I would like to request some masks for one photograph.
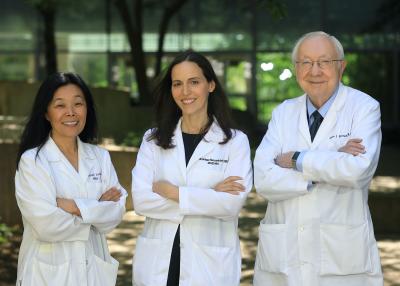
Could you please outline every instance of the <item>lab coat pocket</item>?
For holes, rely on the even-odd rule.
[[[321,275],[346,275],[364,273],[372,271],[372,264],[370,254],[370,250],[368,247],[369,238],[368,231],[368,226],[365,222],[364,224],[352,226],[353,225],[326,224],[322,224],[320,232],[321,236]]]
[[[192,270],[191,285],[196,286],[201,286],[205,285],[214,286],[230,286],[239,285],[240,279],[240,266],[238,262],[239,261],[238,257],[239,253],[237,253],[235,247],[224,247],[203,245],[194,243],[192,266]]]
[[[267,224],[261,223],[259,229],[259,240],[257,252],[256,267],[264,271],[275,273],[279,273],[287,275],[287,258],[286,235],[287,235],[286,230],[287,229],[286,224]]]
[[[133,260],[133,273],[134,285],[139,286],[156,286],[165,285],[167,280],[172,242],[166,242],[159,239],[153,239],[139,236],[136,243],[136,248]]]
[[[115,286],[116,282],[119,262],[110,256],[111,262],[107,262],[94,254],[88,261],[88,286]]]
[[[70,283],[73,281],[68,281],[70,269],[70,261],[66,262],[60,265],[51,265],[38,260],[35,257],[32,261],[32,267],[31,280],[23,278],[22,285],[30,285],[34,286],[36,285],[47,286],[51,286],[55,285],[60,286],[71,286],[75,283]]]

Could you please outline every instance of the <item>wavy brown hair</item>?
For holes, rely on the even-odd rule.
[[[224,140],[219,144],[226,144],[232,137],[232,131],[233,123],[231,117],[231,111],[227,97],[209,61],[202,55],[192,50],[188,50],[177,56],[171,63],[163,74],[155,89],[154,93],[155,97],[156,127],[152,129],[151,133],[147,140],[156,140],[156,144],[165,149],[169,149],[175,147],[172,143],[172,139],[173,133],[182,114],[181,110],[175,102],[172,95],[171,90],[172,82],[171,75],[173,67],[178,64],[186,61],[195,63],[200,67],[205,77],[208,82],[215,81],[215,87],[214,91],[209,93],[207,110],[208,118],[208,122],[202,131],[207,132],[215,118],[225,135]]]

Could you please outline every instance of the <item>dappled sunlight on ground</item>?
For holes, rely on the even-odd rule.
[[[371,183],[370,188],[371,191],[378,192],[386,192],[384,193],[391,192],[395,192],[400,190],[400,177],[388,176],[376,176]]]
[[[378,246],[380,251],[381,261],[384,273],[385,286],[400,286],[400,236],[392,237],[388,237],[382,238],[378,236]]]
[[[136,244],[136,239],[143,227],[144,217],[138,216],[132,211],[125,213],[123,221],[114,231],[107,235],[108,242],[110,251],[113,257],[117,259],[120,263],[118,275],[117,285],[121,286],[124,285],[132,285],[132,262],[133,252],[135,248]]]

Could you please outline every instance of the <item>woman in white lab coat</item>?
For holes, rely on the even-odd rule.
[[[42,84],[36,96],[30,117],[22,135],[17,161],[17,170],[15,180],[17,202],[23,218],[24,230],[18,261],[17,286],[114,286],[116,281],[118,262],[110,256],[105,235],[119,224],[125,211],[126,192],[120,185],[107,151],[89,143],[96,139],[97,121],[91,92],[79,76],[72,73],[57,73],[48,77]]]
[[[156,90],[156,127],[146,132],[137,157],[137,161],[132,173],[133,178],[132,191],[136,213],[146,217],[144,229],[137,241],[133,264],[133,285],[150,286],[181,285],[234,286],[240,284],[241,258],[238,231],[238,215],[248,193],[252,186],[252,173],[249,143],[246,135],[237,130],[231,129],[230,112],[227,99],[209,61],[203,56],[191,50],[177,56],[167,69]]]

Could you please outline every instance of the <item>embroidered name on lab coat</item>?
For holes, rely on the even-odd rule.
[[[102,181],[101,180],[101,177],[102,173],[100,172],[98,173],[92,173],[88,175],[88,177],[89,181],[98,182]]]
[[[208,163],[206,164],[213,165],[219,165],[223,163],[228,163],[228,160],[223,159],[219,159],[205,158],[201,158],[198,160],[202,161],[206,161]]]
[[[349,132],[345,134],[339,134],[330,136],[329,139],[344,138],[346,138],[350,136],[352,134]]]

